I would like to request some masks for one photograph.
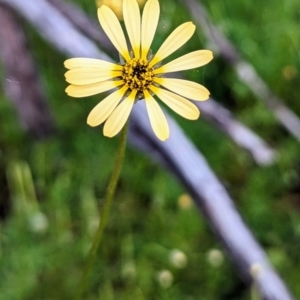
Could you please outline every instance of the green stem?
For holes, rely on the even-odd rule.
[[[80,300],[86,287],[88,278],[91,272],[93,265],[95,261],[97,252],[103,235],[104,229],[106,225],[113,197],[115,193],[116,186],[119,178],[125,154],[126,141],[127,133],[127,129],[128,125],[126,124],[122,129],[118,148],[114,167],[107,189],[103,207],[100,215],[100,219],[99,226],[96,233],[92,246],[88,255],[87,261],[79,287],[77,299]]]
[[[261,299],[260,296],[259,292],[258,287],[255,281],[253,281],[253,282],[250,289],[250,299],[253,300],[259,300]]]

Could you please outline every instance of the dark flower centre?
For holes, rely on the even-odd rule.
[[[154,75],[153,72],[153,68],[149,67],[149,64],[147,60],[145,60],[133,58],[131,61],[125,63],[123,67],[122,79],[124,80],[126,86],[131,90],[137,90],[138,92],[142,92],[146,89],[147,89],[149,85],[153,83],[153,79]]]

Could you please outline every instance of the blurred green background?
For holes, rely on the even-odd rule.
[[[58,131],[53,137],[37,142],[21,130],[15,108],[0,90],[0,196],[1,213],[0,232],[0,300],[30,299],[73,299],[93,236],[99,220],[99,212],[113,163],[118,140],[103,137],[101,128],[91,128],[86,125],[86,116],[103,95],[87,99],[75,99],[66,97],[63,62],[66,58],[41,38],[29,24],[24,27],[33,55],[41,74],[41,80],[48,96]],[[85,299],[138,299],[233,300],[254,299],[250,288],[242,283],[204,219],[184,190],[171,174],[142,154],[129,147],[98,259],[93,269]],[[201,69],[201,81],[218,101],[234,112],[235,116],[266,140],[278,153],[278,159],[273,165],[265,167],[256,165],[252,157],[203,119],[198,122],[190,122],[174,115],[187,134],[204,155],[235,201],[241,214],[296,298],[300,296],[300,146],[276,120],[272,114],[249,90],[226,63],[216,56],[213,62]],[[244,59],[251,63],[276,95],[300,117],[299,55],[300,43],[299,27],[300,13],[299,1],[295,0],[265,2],[232,0],[228,1],[211,0],[204,3],[211,18],[235,45]],[[192,19],[176,1],[161,0],[161,21],[153,48],[154,52],[175,26]],[[174,57],[204,47],[205,40],[200,27],[190,42],[175,53]],[[94,1],[73,0],[96,20],[96,7]],[[184,72],[187,79],[195,79],[197,71]]]

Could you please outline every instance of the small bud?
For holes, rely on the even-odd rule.
[[[218,249],[212,249],[208,252],[207,256],[208,262],[214,267],[219,267],[223,264],[224,258],[223,253]]]
[[[119,20],[123,20],[122,7],[122,0],[96,0],[96,6],[99,7],[102,5],[105,5],[109,7],[115,13]],[[137,0],[138,3],[141,8],[145,1],[145,0]]]
[[[255,263],[251,265],[250,270],[250,274],[254,280],[258,279],[261,275],[263,271],[263,267],[258,263]]]
[[[193,205],[193,201],[191,197],[187,194],[181,194],[183,195],[179,196],[178,200],[178,204],[179,208],[184,209],[182,210],[186,209],[190,209]]]
[[[35,212],[30,216],[28,220],[30,229],[34,232],[40,233],[44,232],[48,229],[49,225],[47,217],[41,212]]]
[[[159,272],[157,276],[157,279],[161,287],[165,289],[169,288],[172,285],[173,281],[173,274],[168,270],[163,270]]]
[[[124,264],[122,269],[122,273],[123,277],[128,279],[135,278],[136,276],[136,267],[134,261],[129,261],[125,263]]]
[[[187,258],[184,252],[181,251],[177,249],[173,249],[175,250],[172,250],[169,257],[171,264],[175,267],[180,269],[185,267],[187,264]]]
[[[297,68],[295,66],[291,65],[286,65],[288,66],[285,66],[282,70],[283,77],[287,80],[291,80],[295,78],[298,74]]]

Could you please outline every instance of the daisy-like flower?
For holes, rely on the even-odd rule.
[[[87,119],[87,123],[91,126],[96,126],[105,122],[103,132],[105,136],[113,137],[120,131],[128,119],[133,106],[137,100],[144,99],[152,128],[157,137],[164,142],[169,136],[169,126],[163,112],[154,96],[155,95],[163,102],[178,114],[187,119],[194,120],[198,118],[200,113],[197,107],[189,100],[200,101],[208,99],[209,91],[203,86],[195,82],[179,79],[162,77],[167,73],[196,68],[207,64],[212,58],[212,52],[208,50],[198,50],[182,56],[162,66],[161,61],[177,50],[189,40],[195,31],[195,25],[191,22],[186,22],[175,29],[169,36],[154,55],[151,54],[150,48],[157,27],[160,11],[158,0],[148,0],[145,5],[141,19],[139,7],[136,0],[123,0],[123,17],[131,47],[129,51],[123,31],[117,17],[109,7],[102,5],[98,10],[98,16],[100,24],[122,58],[122,62],[118,64],[96,59],[86,58],[73,58],[65,61],[65,67],[70,70],[65,73],[66,81],[71,84],[66,89],[67,94],[73,97],[86,97],[114,89],[112,93],[93,108]]]

